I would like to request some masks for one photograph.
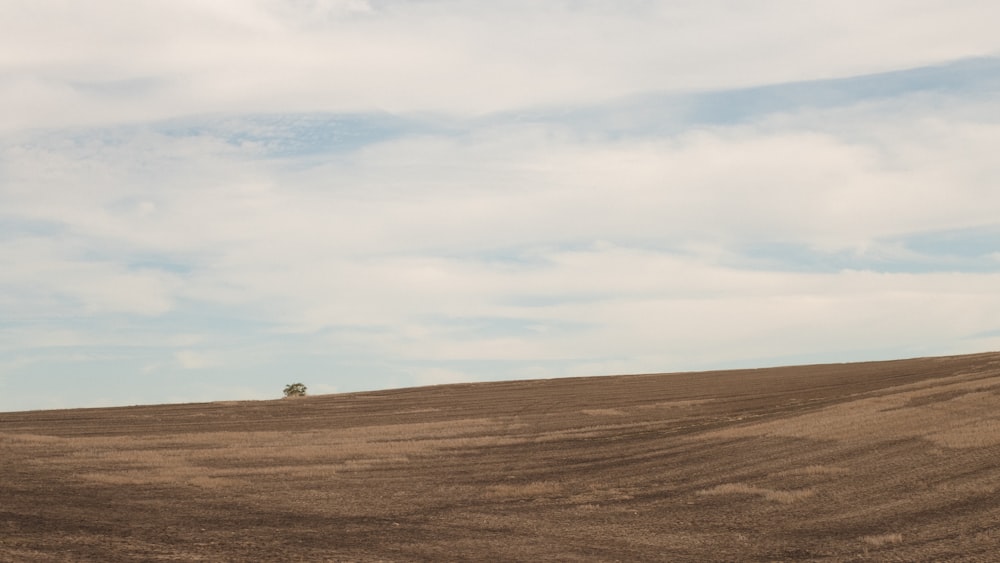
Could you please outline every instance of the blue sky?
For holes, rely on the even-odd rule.
[[[277,397],[286,383],[303,381],[314,394],[464,381],[692,370],[939,355],[1000,349],[1000,160],[1000,43],[992,24],[1000,14],[993,2],[664,2],[234,1],[166,2],[111,0],[87,6],[42,0],[0,6],[0,196],[0,411]]]

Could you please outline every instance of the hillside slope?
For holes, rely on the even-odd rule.
[[[452,385],[288,400],[0,413],[0,561],[411,561],[562,560],[571,561],[896,560],[901,561],[990,560],[1000,547],[1000,352],[953,357],[751,370]]]

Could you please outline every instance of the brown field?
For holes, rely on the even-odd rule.
[[[956,357],[735,371],[453,385],[285,400],[0,413],[0,561],[632,561],[981,561],[1000,560],[1000,352]]]

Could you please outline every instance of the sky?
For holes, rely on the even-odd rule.
[[[277,398],[287,383],[302,382],[315,394],[459,382],[701,370],[902,358],[1000,350],[1000,33],[1000,6],[992,0],[745,0],[508,0],[106,0],[85,3],[54,0],[10,0],[0,3],[0,325],[0,411]]]

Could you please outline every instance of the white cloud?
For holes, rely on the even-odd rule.
[[[690,4],[667,2],[574,3],[392,2],[387,3],[259,1],[170,2],[111,1],[85,6],[45,0],[6,3],[0,14],[0,69],[6,77],[0,84],[0,103],[21,111],[6,114],[0,128],[141,120],[208,112],[342,110],[383,108],[395,111],[488,112],[534,105],[593,101],[642,91],[710,89],[843,76],[930,64],[1000,51],[992,23],[997,8],[991,1],[899,1],[810,4],[788,1],[749,4],[709,1]]]
[[[172,138],[139,130],[111,140],[26,148],[27,144],[8,146],[4,160],[12,181],[2,192],[7,214],[64,228],[61,238],[20,238],[2,248],[10,267],[0,277],[18,288],[30,283],[42,295],[62,295],[89,310],[163,314],[180,299],[254,307],[267,318],[311,330],[332,324],[399,324],[428,315],[448,316],[509,314],[496,304],[527,295],[651,295],[650,288],[675,296],[716,286],[734,272],[718,272],[710,263],[738,256],[740,244],[788,242],[825,251],[874,252],[882,239],[907,233],[988,225],[1000,202],[990,180],[999,173],[990,149],[1000,140],[1000,124],[878,116],[878,109],[853,115],[832,112],[866,131],[861,138],[842,120],[828,131],[754,124],[703,129],[666,138],[606,140],[584,138],[563,129],[538,126],[486,129],[467,138],[421,137],[381,143],[310,168],[288,168],[286,161],[246,161],[254,154],[210,137]],[[749,273],[720,291],[755,291],[757,277]],[[568,252],[565,244],[588,247],[601,240],[613,242],[604,252]],[[674,251],[678,255],[629,253],[628,246]],[[89,247],[102,248],[106,259],[87,256]],[[140,267],[125,268],[122,261],[139,261]],[[172,273],[173,262],[187,273]]]
[[[686,120],[683,97],[666,117],[626,99],[562,115],[580,104],[632,93],[724,88],[891,70],[998,52],[992,2],[853,2],[807,7],[803,3],[515,2],[112,2],[87,7],[44,1],[0,5],[0,105],[19,108],[0,117],[0,310],[5,320],[0,366],[8,378],[83,363],[126,377],[173,377],[185,370],[269,370],[293,361],[305,378],[336,360],[348,371],[308,385],[333,389],[516,376],[528,377],[684,369],[770,359],[946,353],[996,341],[995,247],[961,261],[921,254],[908,237],[996,225],[999,125],[994,89],[925,91],[823,106],[806,103],[730,119]],[[357,116],[354,122],[288,117],[296,112],[380,107],[434,116]],[[608,121],[669,120],[670,129],[604,126],[579,116],[607,110]],[[269,395],[278,384],[263,377],[244,396]],[[506,111],[478,121],[462,114]]]
[[[956,342],[993,327],[1000,302],[993,294],[998,275],[966,274],[885,274],[850,271],[826,274],[754,273],[637,252],[619,252],[612,249],[577,257],[576,267],[557,264],[543,271],[490,278],[497,290],[471,276],[464,278],[470,291],[482,294],[461,310],[468,316],[529,321],[552,330],[517,330],[514,334],[482,335],[448,324],[448,314],[459,314],[442,307],[443,298],[428,298],[422,309],[409,309],[391,335],[373,335],[384,355],[423,361],[517,360],[526,361],[629,359],[634,371],[656,371],[667,367],[707,365],[726,357],[759,358],[775,357],[788,353],[821,353],[826,350],[885,349],[917,349]],[[547,295],[553,303],[526,305],[495,303],[512,295]]]
[[[12,314],[31,309],[34,315],[86,312],[90,314],[113,313],[128,313],[144,315],[157,315],[172,309],[172,289],[177,286],[174,276],[157,272],[131,271],[114,259],[93,260],[83,257],[84,249],[70,249],[75,243],[42,239],[22,239],[5,242],[0,248],[0,261],[7,265],[0,274],[0,286],[18,297],[18,301],[10,304]]]
[[[187,369],[204,369],[218,366],[222,364],[219,359],[210,354],[187,349],[175,352],[175,358],[180,367]]]

